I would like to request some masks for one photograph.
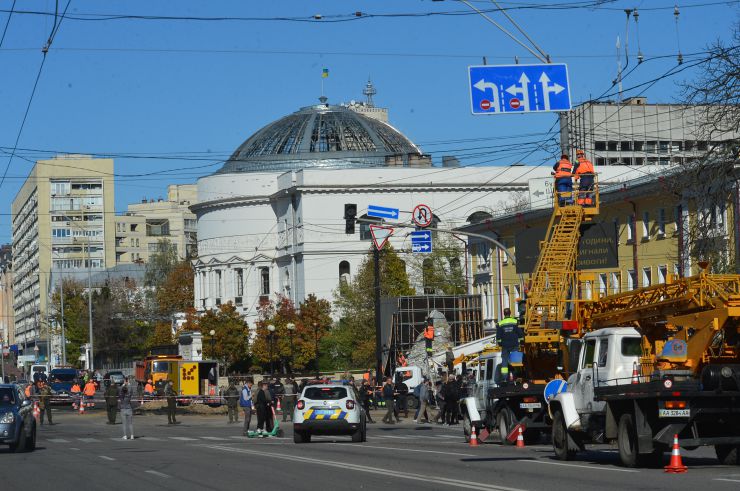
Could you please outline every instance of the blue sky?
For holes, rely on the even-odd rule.
[[[116,210],[143,197],[165,197],[167,184],[192,181],[215,170],[244,139],[269,122],[316,101],[320,93],[322,67],[331,70],[324,89],[331,103],[359,99],[369,75],[377,87],[376,104],[390,108],[390,122],[432,155],[459,154],[464,165],[540,164],[546,152],[530,152],[546,140],[553,151],[553,134],[546,134],[556,120],[553,114],[529,115],[471,116],[466,66],[480,64],[484,55],[490,64],[511,64],[517,55],[522,63],[536,62],[526,51],[478,15],[401,15],[439,12],[467,13],[470,8],[458,1],[433,2],[428,0],[358,1],[345,0],[244,2],[234,1],[72,1],[47,57],[19,144],[19,150],[0,189],[0,242],[11,241],[10,204],[33,164],[26,161],[46,157],[52,151],[116,155]],[[680,1],[679,36],[677,40],[671,0],[513,0],[500,2],[555,62],[568,63],[573,102],[599,96],[609,88],[616,74],[616,37],[625,41],[625,8],[639,7],[639,43],[647,60],[624,80],[625,89],[657,77],[676,65],[677,43],[685,55],[703,51],[708,43],[720,38],[730,42],[732,25],[739,20],[740,2]],[[12,150],[42,58],[41,50],[52,28],[53,16],[15,12],[0,51],[0,148]],[[677,82],[697,76],[694,68],[654,84],[645,94],[651,102],[675,102],[681,98]],[[105,15],[250,18],[242,20],[131,19],[99,20]],[[15,9],[28,12],[54,12],[53,0],[20,0]],[[630,68],[634,66],[638,47],[634,20],[629,21]],[[5,26],[13,0],[0,0],[0,35]],[[491,18],[512,29],[500,13],[490,13]],[[8,163],[8,155],[0,151],[0,173]],[[472,1],[481,10],[494,7],[490,2]],[[351,16],[357,11],[377,16],[357,19]]]

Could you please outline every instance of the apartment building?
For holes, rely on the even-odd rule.
[[[115,217],[115,252],[117,264],[146,263],[151,255],[159,251],[161,241],[166,238],[174,245],[181,259],[189,259],[197,256],[197,228],[196,215],[190,211],[189,206],[197,203],[197,186],[193,185],[168,185],[167,199],[144,199],[139,203],[129,205],[126,213]]]
[[[58,341],[50,333],[54,330],[49,321],[51,293],[59,281],[66,276],[80,275],[88,271],[100,271],[115,265],[114,233],[114,209],[113,160],[93,158],[85,155],[64,155],[37,162],[12,203],[13,303],[15,322],[15,341],[25,355],[34,354],[33,349],[37,346],[39,359],[55,361],[53,355],[60,353]]]

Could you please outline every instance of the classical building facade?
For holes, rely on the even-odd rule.
[[[399,223],[411,224],[411,212],[417,204],[426,204],[433,210],[435,223],[440,228],[450,229],[481,215],[493,216],[528,194],[531,179],[541,182],[550,178],[550,166],[460,167],[454,159],[445,159],[449,166],[432,166],[432,159],[401,133],[380,118],[370,118],[346,105],[330,105],[322,101],[269,124],[245,141],[219,172],[198,180],[198,203],[190,207],[198,218],[198,258],[195,262],[195,305],[200,310],[211,309],[227,302],[235,303],[249,322],[254,320],[261,300],[287,296],[298,304],[311,292],[321,298],[332,299],[340,280],[353,277],[372,245],[368,224],[358,224],[356,234],[345,235],[344,204],[357,204],[358,217],[367,217],[367,206],[376,205],[400,209]],[[389,241],[404,254],[411,253],[409,229],[397,228]],[[612,183],[636,177],[639,173],[623,168],[614,168],[603,173],[601,182]]]
[[[184,185],[169,185],[167,191],[167,199],[144,199],[139,203],[129,204],[126,213],[115,217],[115,250],[117,264],[146,263],[150,255],[160,250],[160,241],[166,239],[172,243],[181,259],[191,259],[197,255],[196,242],[196,215],[190,211],[189,207],[197,203],[197,188],[194,183]]]
[[[56,339],[50,339],[49,310],[50,296],[56,284],[62,277],[89,271],[101,271],[115,265],[114,235],[114,211],[113,160],[93,158],[82,155],[66,155],[37,162],[12,203],[13,271],[13,285],[15,325],[15,341],[27,356],[34,347],[39,347],[39,359],[48,360],[50,345],[53,354],[60,350]]]

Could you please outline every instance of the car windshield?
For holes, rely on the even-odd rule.
[[[303,397],[307,399],[318,400],[339,400],[347,397],[347,390],[343,387],[309,387],[305,389]]]
[[[10,406],[15,404],[15,395],[13,389],[6,387],[2,387],[0,390],[0,406]]]
[[[152,370],[150,370],[154,373],[167,373],[169,370],[169,362],[163,361],[155,361],[153,362],[152,363]]]
[[[72,370],[73,371],[52,371],[50,375],[52,384],[54,382],[72,382],[76,377],[76,371]]]

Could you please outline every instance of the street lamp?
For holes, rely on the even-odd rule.
[[[216,334],[215,330],[211,329],[209,332],[210,336],[211,336],[210,340],[211,350],[211,355],[212,359],[216,359],[215,352],[215,334]]]
[[[294,349],[293,338],[296,327],[294,323],[288,323],[286,327],[289,333],[290,339],[290,351],[291,355],[290,358],[289,373],[292,373],[292,367],[294,360]]]
[[[36,362],[38,363],[39,357],[39,349],[38,345],[35,345],[33,350],[34,352]]]
[[[313,322],[313,324],[315,336],[315,355],[316,375],[316,379],[320,378],[319,367],[319,344],[318,327],[318,323]]]
[[[273,357],[274,341],[275,325],[271,324],[267,326],[268,334],[269,351],[270,369],[270,375],[272,376],[274,374]]]

